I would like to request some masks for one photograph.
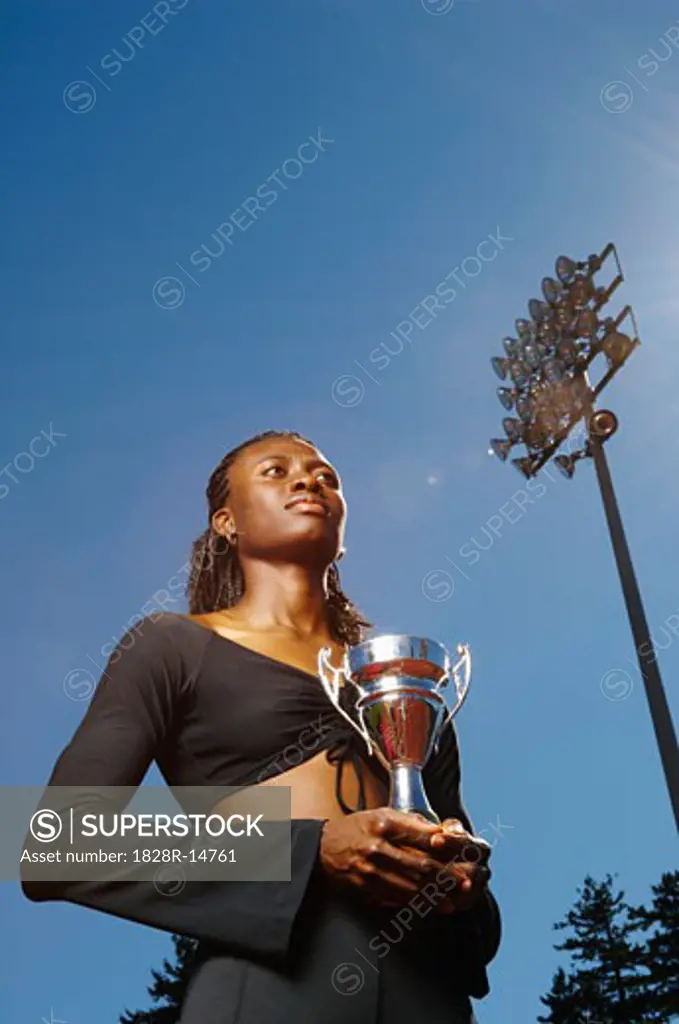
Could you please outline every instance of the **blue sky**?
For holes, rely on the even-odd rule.
[[[10,2],[5,5],[0,76],[3,86],[5,354],[1,383],[3,616],[6,709],[0,762],[5,783],[42,785],[85,710],[72,672],[96,671],[101,649],[185,563],[191,541],[204,527],[203,486],[225,449],[268,427],[297,429],[313,439],[340,468],[350,506],[343,585],[380,629],[470,642],[475,660],[474,690],[457,722],[463,751],[464,795],[478,829],[505,826],[494,850],[494,883],[505,921],[504,944],[491,969],[492,995],[476,1008],[483,1024],[534,1021],[557,962],[551,925],[566,912],[584,875],[613,872],[636,903],[676,860],[675,832],[591,464],[581,464],[570,483],[550,468],[531,504],[517,502],[522,477],[486,454],[503,416],[489,362],[560,251],[580,258],[615,240],[628,278],[615,298],[634,304],[643,344],[605,397],[622,422],[607,451],[675,718],[679,642],[662,625],[679,611],[676,552],[679,217],[677,114],[679,12],[670,1],[599,0],[588,8],[545,0],[458,0],[445,14],[446,0],[299,0],[174,3],[165,24],[142,3]],[[7,882],[0,893],[11,968],[2,1000],[11,1021],[112,1022],[124,1008],[146,1008],[149,971],[170,950],[169,936],[69,905],[31,905]],[[419,303],[455,272],[457,296],[427,321]],[[498,230],[505,240],[491,261],[461,264]],[[295,163],[301,145],[320,133],[325,142],[312,163]],[[255,217],[243,203],[267,183],[274,190]],[[408,318],[415,328],[400,353],[392,332]],[[212,236],[222,224],[229,239],[221,254]],[[384,342],[394,354],[386,360],[373,354]]]

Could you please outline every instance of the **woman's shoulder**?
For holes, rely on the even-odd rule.
[[[200,658],[211,636],[210,630],[202,626],[193,618],[187,615],[161,610],[144,617],[129,627],[118,643],[118,652],[136,650],[140,657],[176,657],[191,665]]]
[[[136,619],[131,619],[126,629],[126,634],[146,635],[155,637],[166,636],[181,636],[185,634],[188,625],[192,620],[186,615],[179,613],[166,611],[162,609]]]

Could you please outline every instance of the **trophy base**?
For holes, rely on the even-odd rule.
[[[440,824],[440,819],[429,803],[424,787],[421,768],[413,765],[398,765],[392,764],[390,772],[390,783],[389,806],[400,811],[419,814],[427,820],[436,824]]]

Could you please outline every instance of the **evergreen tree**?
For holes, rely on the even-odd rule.
[[[548,1007],[550,1012],[548,1017],[539,1017],[538,1021],[553,1024],[578,1024],[582,1021],[583,993],[580,985],[574,976],[566,974],[563,968],[559,967],[554,975],[551,992],[540,1000]]]
[[[197,943],[194,939],[174,934],[172,938],[174,946],[175,962],[171,963],[164,957],[162,968],[163,973],[155,969],[150,970],[154,980],[148,988],[149,995],[157,1006],[151,1010],[132,1013],[127,1009],[119,1019],[119,1024],[179,1024],[181,1008],[193,970]]]
[[[630,909],[630,919],[644,932],[655,929],[648,937],[640,959],[648,974],[648,1021],[664,1023],[679,1019],[679,871],[664,873],[658,885],[652,886],[653,899],[650,909],[639,907]]]
[[[551,992],[540,1000],[550,1011],[548,1016],[539,1018],[540,1024],[584,1024],[588,1021],[598,1024],[641,1024],[654,1019],[644,1016],[646,970],[642,968],[642,950],[632,938],[640,925],[630,919],[623,892],[613,893],[613,878],[609,874],[603,882],[597,882],[588,875],[582,888],[578,889],[578,899],[565,918],[553,926],[559,930],[570,929],[570,935],[554,948],[571,953],[572,969],[569,975],[561,969],[554,975]]]

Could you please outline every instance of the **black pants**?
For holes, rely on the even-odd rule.
[[[443,949],[434,923],[421,922],[421,929],[403,930],[392,914],[369,911],[319,891],[300,911],[301,919],[296,922],[292,955],[285,967],[264,964],[256,959],[237,957],[203,946],[182,1010],[181,1024],[370,1024],[410,1024],[422,1020],[430,1024],[472,1024],[474,1019],[470,1002],[455,974],[455,954],[449,945]]]

